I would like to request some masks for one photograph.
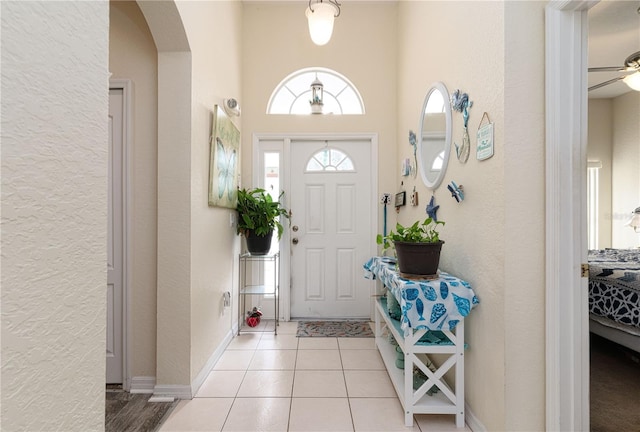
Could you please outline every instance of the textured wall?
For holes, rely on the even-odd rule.
[[[191,229],[190,216],[190,168],[192,63],[190,50],[184,27],[175,2],[171,1],[154,2],[141,0],[138,4],[153,36],[158,53],[158,78],[157,209],[157,281],[156,376],[158,385],[177,385],[187,387],[190,383],[190,279],[191,275],[190,234]]]
[[[631,248],[640,246],[640,236],[629,227],[624,225],[631,217],[631,212],[640,205],[640,93],[632,91],[613,100],[613,157],[612,180],[612,248]]]
[[[191,382],[195,379],[214,352],[229,334],[232,326],[232,308],[223,308],[223,293],[227,291],[233,292],[239,240],[234,228],[229,225],[230,216],[236,209],[208,207],[209,157],[209,139],[212,129],[212,113],[215,104],[221,105],[224,98],[234,97],[244,106],[240,85],[241,77],[241,53],[242,3],[235,1],[218,1],[214,2],[189,2],[177,3],[189,40],[193,62],[191,161],[191,232],[191,305],[190,314],[191,360]],[[233,119],[240,129],[242,117]],[[212,41],[224,41],[224,43],[212,43]]]
[[[410,128],[418,133],[420,114],[424,98],[433,82],[442,80],[450,94],[457,89],[468,93],[474,104],[470,111],[469,128],[472,144],[483,112],[487,111],[495,126],[495,155],[486,161],[476,161],[473,145],[467,164],[463,165],[457,160],[453,143],[447,171],[442,184],[435,193],[436,204],[440,205],[437,216],[446,223],[441,235],[445,242],[441,257],[441,268],[470,282],[482,302],[467,319],[466,337],[470,347],[466,354],[466,400],[473,412],[489,430],[504,430],[505,408],[504,259],[504,237],[501,230],[505,223],[504,174],[504,117],[503,100],[505,67],[502,61],[504,50],[504,13],[500,2],[400,2],[400,51],[398,140],[405,138]],[[397,218],[405,225],[426,217],[425,207],[432,194],[419,178],[404,181],[410,191],[415,185],[423,205],[403,208]],[[466,195],[463,204],[457,204],[445,187],[452,180],[464,186]],[[453,141],[460,144],[462,137],[462,115],[453,111]],[[397,163],[410,155],[410,147],[402,142],[398,147]],[[452,31],[451,22],[455,22],[456,31]]]
[[[504,2],[505,39],[504,130],[504,189],[494,190],[490,183],[483,189],[482,200],[488,195],[501,194],[505,207],[505,224],[500,230],[485,234],[485,246],[504,238],[504,253],[505,397],[505,430],[514,431],[544,430],[545,424],[545,283],[543,275],[545,270],[545,155],[543,150],[545,143],[545,101],[544,60],[545,56],[544,13],[545,1],[527,1],[523,2]],[[488,218],[493,216],[492,208],[486,208]],[[478,248],[478,257],[485,256]]]
[[[598,248],[611,247],[612,208],[611,204],[612,196],[611,180],[612,176],[612,151],[613,145],[612,124],[612,99],[589,99],[588,104],[588,161],[599,161],[603,164],[599,172],[599,223]]]
[[[2,302],[1,407],[2,430],[41,430],[94,431],[104,429],[106,271],[108,63],[108,4],[104,2],[2,2],[2,252],[1,275]]]
[[[156,295],[157,219],[157,51],[146,22],[136,3],[132,1],[110,1],[110,71],[113,79],[130,79],[133,84],[132,107],[133,111],[132,140],[132,163],[130,189],[132,228],[130,232],[132,248],[131,260],[130,311],[133,352],[129,353],[132,363],[131,376],[155,376],[156,360]]]
[[[298,2],[257,2],[244,4],[243,55],[243,96],[242,178],[244,186],[251,186],[252,164],[251,157],[253,133],[378,133],[378,192],[395,192],[398,167],[394,162],[397,146],[409,148],[407,139],[403,136],[401,142],[396,139],[397,82],[397,2],[377,1],[373,2],[350,2],[342,8],[340,16],[335,22],[332,40],[325,46],[314,46],[308,34],[307,21],[304,16],[305,4]],[[266,115],[267,104],[274,89],[290,72],[309,67],[326,67],[343,74],[354,84],[362,96],[366,111],[365,115],[328,116],[306,116]],[[382,231],[382,217],[379,217],[379,226]]]
[[[542,430],[544,426],[544,279],[544,241],[544,109],[544,36],[543,2],[409,2],[399,2],[398,150],[396,164],[411,154],[406,139],[409,128],[418,132],[420,112],[424,97],[434,80],[444,82],[450,93],[457,89],[468,93],[474,104],[470,111],[468,128],[471,139],[471,154],[466,165],[458,161],[453,147],[444,181],[435,193],[439,219],[447,222],[441,234],[445,242],[441,258],[441,268],[469,281],[480,298],[481,304],[468,318],[466,334],[469,345],[466,355],[466,400],[471,410],[488,430]],[[494,123],[495,150],[492,159],[478,161],[475,156],[476,133],[484,111]],[[415,186],[420,195],[421,206],[402,208],[398,217],[401,222],[408,223],[425,217],[425,206],[431,195],[419,178],[404,181],[408,192]],[[445,185],[452,180],[465,186],[465,201],[459,204],[452,199]],[[461,144],[463,126],[461,113],[453,112],[453,141]]]

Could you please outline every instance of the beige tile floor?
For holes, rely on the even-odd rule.
[[[274,322],[262,322],[262,331],[242,334],[233,339],[193,399],[181,401],[161,426],[159,431],[233,431],[242,432],[265,431],[331,431],[371,431],[375,432],[400,431],[456,431],[454,415],[415,415],[414,427],[405,427],[402,409],[372,338],[299,338],[295,337],[297,322],[281,322],[276,336],[271,330]]]

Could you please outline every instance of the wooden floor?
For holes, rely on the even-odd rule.
[[[152,432],[156,430],[166,415],[177,405],[177,402],[148,402],[151,394],[133,394],[123,391],[119,386],[108,386],[106,393],[105,422],[105,432]]]

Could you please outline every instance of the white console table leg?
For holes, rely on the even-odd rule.
[[[414,341],[413,330],[409,329],[405,329],[404,332],[404,382],[404,390],[405,426],[409,427],[413,425],[413,387],[413,363],[411,353],[413,350]]]
[[[456,390],[456,404],[457,408],[456,419],[456,428],[463,428],[465,424],[464,377],[464,320],[461,320],[456,327],[456,372],[455,370],[456,382],[455,386]]]

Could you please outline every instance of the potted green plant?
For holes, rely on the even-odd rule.
[[[383,252],[393,246],[395,249],[400,273],[407,276],[426,277],[436,275],[439,263],[440,253],[444,241],[440,240],[438,228],[446,223],[442,221],[437,221],[429,217],[422,221],[416,221],[413,225],[406,227],[397,222],[396,229],[385,236],[378,234],[376,241],[383,246]]]
[[[237,211],[238,215],[237,232],[245,237],[248,251],[254,255],[263,255],[269,253],[273,231],[277,230],[278,239],[281,238],[284,228],[281,222],[283,218],[289,219],[290,215],[288,210],[281,206],[280,201],[274,201],[271,196],[264,189],[258,188],[252,189],[239,189],[238,194]],[[283,191],[278,198],[280,199],[284,193]]]

